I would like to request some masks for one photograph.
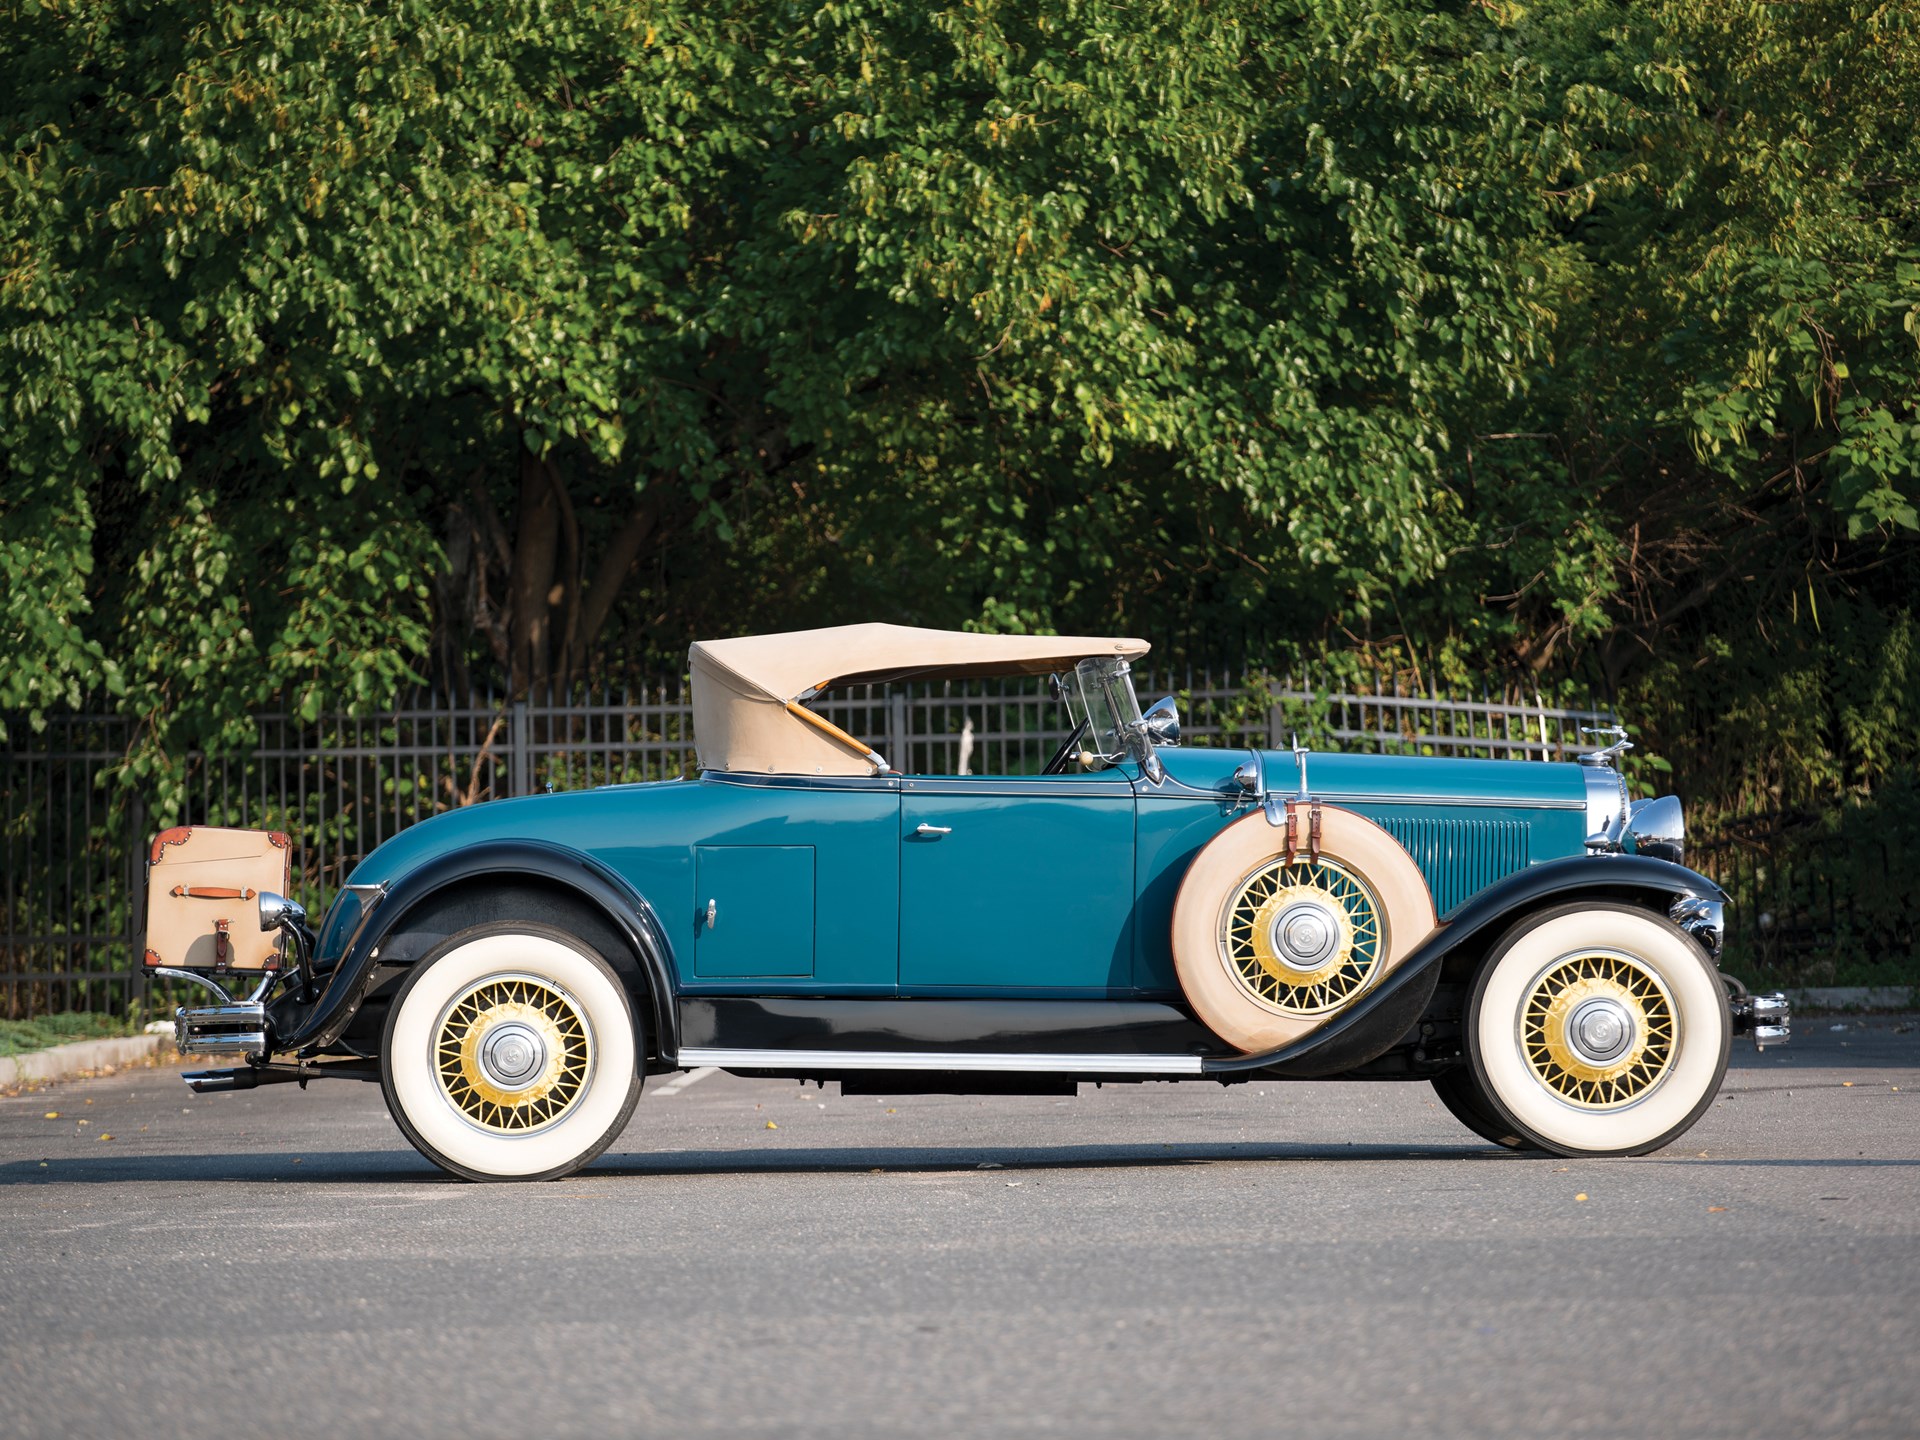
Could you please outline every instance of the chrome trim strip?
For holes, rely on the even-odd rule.
[[[999,794],[1039,794],[1059,796],[1101,796],[1114,794],[1120,788],[1117,782],[1091,782],[1077,776],[1061,780],[1036,777],[901,777],[897,772],[882,776],[852,777],[821,777],[760,775],[738,772],[704,771],[701,778],[716,783],[762,788],[810,790],[910,790],[919,795],[985,796]],[[1322,790],[1317,796],[1326,803],[1349,804],[1432,805],[1451,807],[1477,807],[1522,810],[1585,810],[1584,799],[1490,798],[1386,792],[1348,792]],[[1201,789],[1173,779],[1165,788],[1133,788],[1138,800],[1204,800],[1239,807],[1259,798],[1233,789]]]
[[[899,772],[861,776],[814,776],[702,770],[698,773],[700,781],[743,787],[778,789],[819,790],[847,790],[859,792],[880,792],[897,791],[900,787]]]
[[[1317,797],[1326,802],[1435,805],[1449,807],[1471,806],[1520,810],[1541,809],[1566,810],[1585,810],[1585,799],[1568,800],[1497,797],[1484,798],[1441,795],[1426,795],[1319,791]]]
[[[724,1069],[914,1070],[987,1072],[998,1071],[1107,1074],[1124,1073],[1202,1074],[1203,1060],[1200,1056],[1100,1054],[1008,1054],[965,1052],[736,1049],[681,1047],[676,1060],[684,1069],[708,1066]]]
[[[1132,782],[1123,770],[1113,769],[1106,772],[1115,778],[1098,781],[1081,775],[1054,777],[981,776],[977,777],[902,777],[901,790],[919,797],[985,797],[1018,796],[1096,798],[1132,798]]]
[[[1314,796],[1325,803],[1349,805],[1374,804],[1399,805],[1429,805],[1449,808],[1472,807],[1520,810],[1585,810],[1585,800],[1532,799],[1528,798],[1489,798],[1399,793],[1369,793],[1320,790]],[[1198,791],[1190,788],[1183,794],[1168,793],[1160,794],[1141,793],[1140,799],[1185,799],[1205,797],[1229,805],[1245,805],[1256,798],[1229,789]]]

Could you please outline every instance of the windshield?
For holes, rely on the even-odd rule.
[[[1127,661],[1108,658],[1091,658],[1078,662],[1066,685],[1070,718],[1089,723],[1085,746],[1097,769],[1125,760],[1141,741],[1143,724]]]

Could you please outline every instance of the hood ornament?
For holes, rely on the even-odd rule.
[[[1615,724],[1606,726],[1580,728],[1580,733],[1603,738],[1610,738],[1611,742],[1601,749],[1581,754],[1577,757],[1579,764],[1617,769],[1617,761],[1627,751],[1635,747],[1624,727]]]

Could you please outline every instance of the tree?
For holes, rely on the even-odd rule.
[[[1815,615],[1856,615],[1858,635],[1900,635],[1915,582],[1916,392],[1915,19],[1901,6],[1556,0],[1531,8],[1360,0],[1123,5],[1101,0],[988,0],[936,10],[888,3],[405,5],[375,9],[308,0],[264,14],[221,0],[74,0],[0,15],[8,153],[1,210],[5,633],[24,660],[0,685],[0,708],[32,711],[104,689],[148,727],[134,775],[197,743],[244,743],[254,706],[383,708],[401,686],[532,688],[673,663],[693,635],[864,618],[1183,635],[1197,656],[1244,643],[1272,662],[1331,652],[1434,682],[1507,674],[1531,686],[1591,680],[1627,697],[1716,694],[1674,657],[1725,652],[1753,691],[1830,642]],[[1909,692],[1892,643],[1862,640],[1855,684],[1874,715]],[[1911,763],[1913,746],[1888,742],[1873,774]],[[1672,712],[1669,747],[1703,727]]]

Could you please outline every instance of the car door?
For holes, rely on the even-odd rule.
[[[903,777],[900,786],[900,988],[902,995],[954,993],[1130,993],[1134,881],[1134,796],[1128,767],[1090,774],[1026,777]]]

